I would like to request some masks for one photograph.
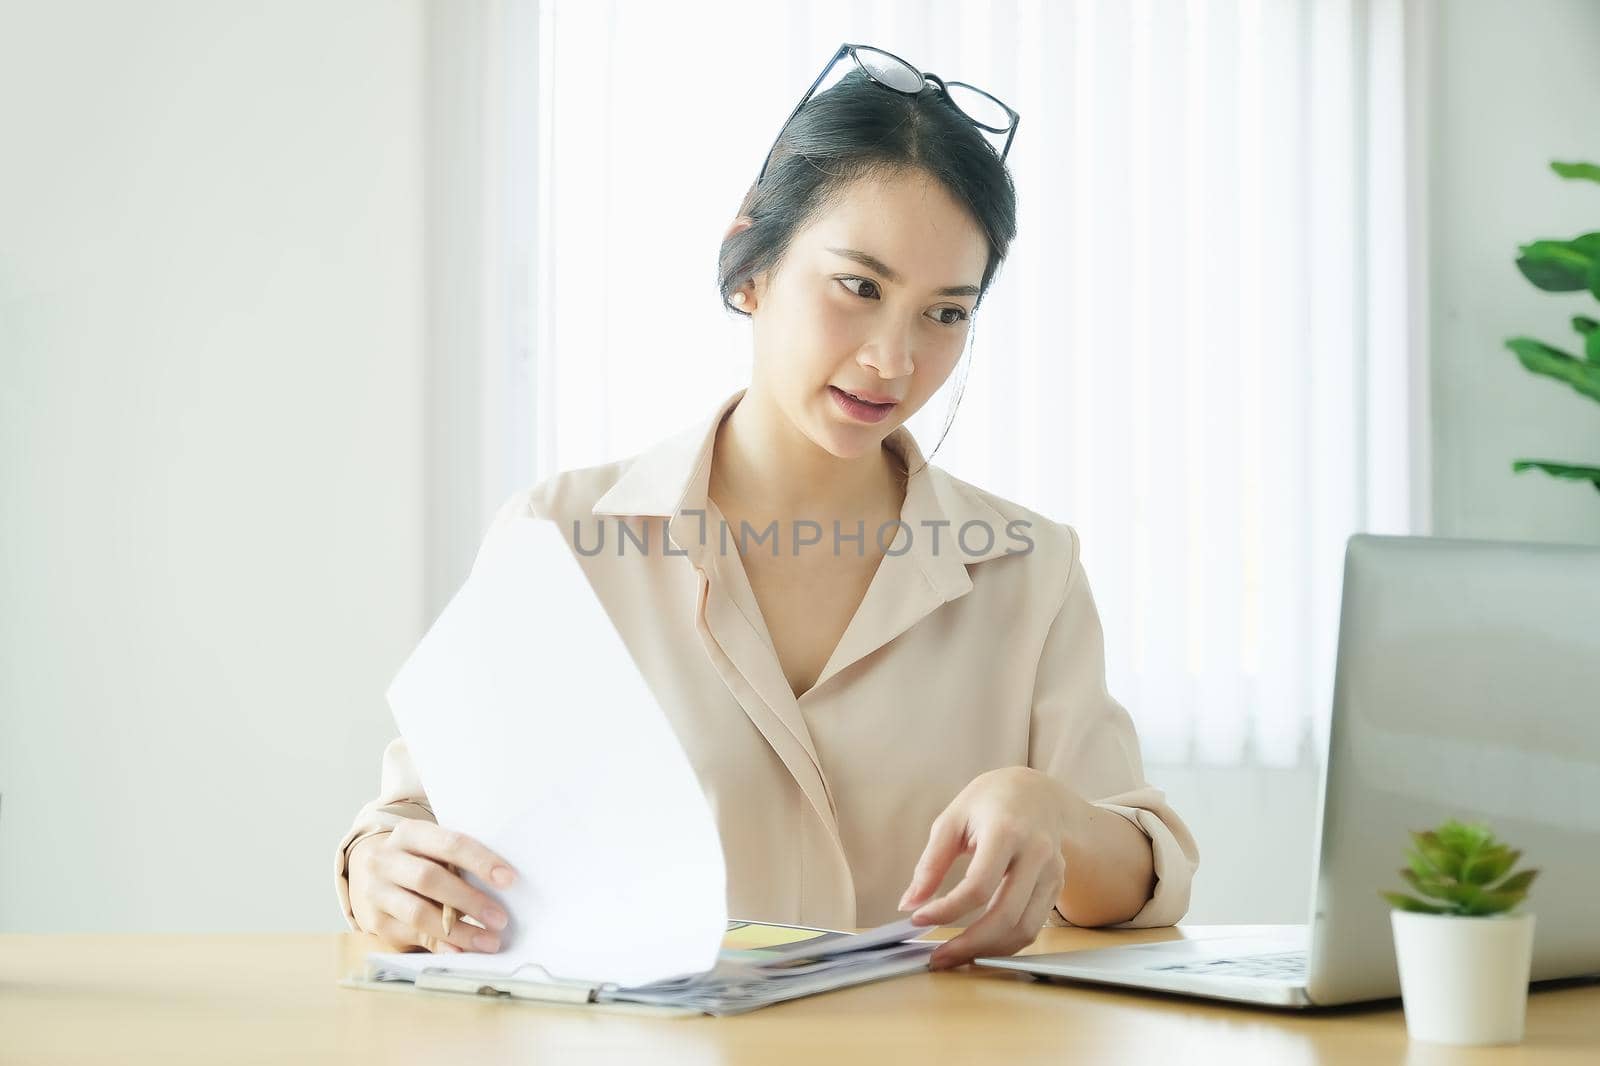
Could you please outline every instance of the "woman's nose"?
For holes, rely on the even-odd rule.
[[[895,378],[909,375],[914,372],[915,365],[910,346],[900,342],[869,345],[863,348],[858,356],[858,362],[864,367],[873,370],[882,378]]]

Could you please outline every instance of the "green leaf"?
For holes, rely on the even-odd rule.
[[[1584,337],[1585,347],[1585,358],[1591,364],[1600,364],[1600,321],[1581,315],[1572,316],[1571,322],[1574,329]]]
[[[1536,869],[1528,869],[1517,873],[1492,889],[1494,893],[1525,893],[1540,871]]]
[[[1505,876],[1521,855],[1521,851],[1513,851],[1503,845],[1484,850],[1463,866],[1463,880],[1469,883],[1482,886],[1489,885]]]
[[[1554,477],[1576,480],[1587,480],[1592,482],[1597,491],[1600,491],[1600,467],[1572,465],[1538,460],[1524,460],[1515,460],[1512,465],[1513,471],[1519,473],[1528,469],[1539,469]]]
[[[1434,831],[1411,834],[1416,842],[1417,852],[1439,873],[1453,879],[1458,879],[1460,874],[1460,856],[1451,851]]]
[[[1600,300],[1600,255],[1596,255],[1590,262],[1586,277],[1587,286],[1591,294]]]
[[[1448,908],[1431,905],[1400,893],[1382,892],[1381,896],[1394,907],[1400,910],[1417,913],[1440,914],[1450,913]]]
[[[1402,878],[1420,894],[1434,899],[1447,900],[1453,899],[1452,886],[1418,874],[1414,869],[1403,869],[1399,871]]]
[[[1475,902],[1469,913],[1476,916],[1482,916],[1505,912],[1511,910],[1522,901],[1527,893],[1521,892],[1490,892],[1482,894]]]
[[[1460,913],[1471,915],[1477,914],[1490,913],[1495,905],[1491,898],[1492,894],[1472,885],[1462,885],[1457,895],[1456,900]]]
[[[1588,287],[1593,255],[1565,240],[1541,239],[1519,247],[1520,254],[1516,262],[1517,267],[1530,282],[1544,291],[1577,291]]]
[[[1533,373],[1544,375],[1566,383],[1586,397],[1600,402],[1600,364],[1581,361],[1562,351],[1535,339],[1521,336],[1506,339],[1505,346],[1514,352],[1523,366]]]
[[[1565,179],[1576,179],[1600,182],[1600,167],[1592,163],[1582,162],[1564,162],[1552,161],[1549,166],[1556,174]]]
[[[1423,833],[1418,831],[1410,831],[1414,847],[1409,849],[1406,854],[1408,864],[1418,875],[1425,879],[1434,878],[1443,878],[1447,876],[1431,859],[1430,855],[1424,849]]]
[[[1494,842],[1488,827],[1475,823],[1462,823],[1452,819],[1445,822],[1436,832],[1442,844],[1463,862]]]
[[[1411,870],[1420,878],[1424,880],[1439,880],[1447,877],[1434,866],[1416,849],[1411,849],[1406,852],[1406,860]]]

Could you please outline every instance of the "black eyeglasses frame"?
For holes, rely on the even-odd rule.
[[[840,59],[847,54],[870,81],[886,89],[914,96],[929,82],[934,83],[957,110],[977,127],[992,133],[1007,135],[1000,153],[1001,162],[1005,160],[1020,121],[1020,114],[993,95],[968,83],[956,81],[946,82],[938,75],[924,71],[900,57],[875,46],[862,44],[844,43],[838,48],[780,128],[764,160],[756,182],[759,187],[770,164],[771,158],[787,127]],[[873,75],[858,53],[858,49],[866,49],[888,57],[920,75],[922,82],[915,92],[888,85]],[[947,84],[969,90],[988,98],[1006,112],[1010,120],[1007,127],[995,127],[979,121],[961,107],[948,93]]]

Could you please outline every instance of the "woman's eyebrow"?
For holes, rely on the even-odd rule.
[[[903,280],[899,274],[886,264],[871,254],[858,250],[846,248],[828,248],[827,250],[840,256],[857,262],[880,274],[893,283],[900,284]],[[937,290],[937,295],[946,296],[977,296],[980,292],[980,287],[973,285],[948,286]]]

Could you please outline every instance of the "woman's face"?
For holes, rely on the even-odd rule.
[[[887,435],[917,412],[949,377],[964,348],[977,293],[988,259],[988,243],[967,210],[935,180],[916,170],[858,181],[798,234],[775,274],[755,276],[752,321],[755,359],[753,389],[759,388],[805,436],[836,457],[852,458],[875,453]],[[886,406],[865,406],[845,393],[870,401],[889,401]]]

